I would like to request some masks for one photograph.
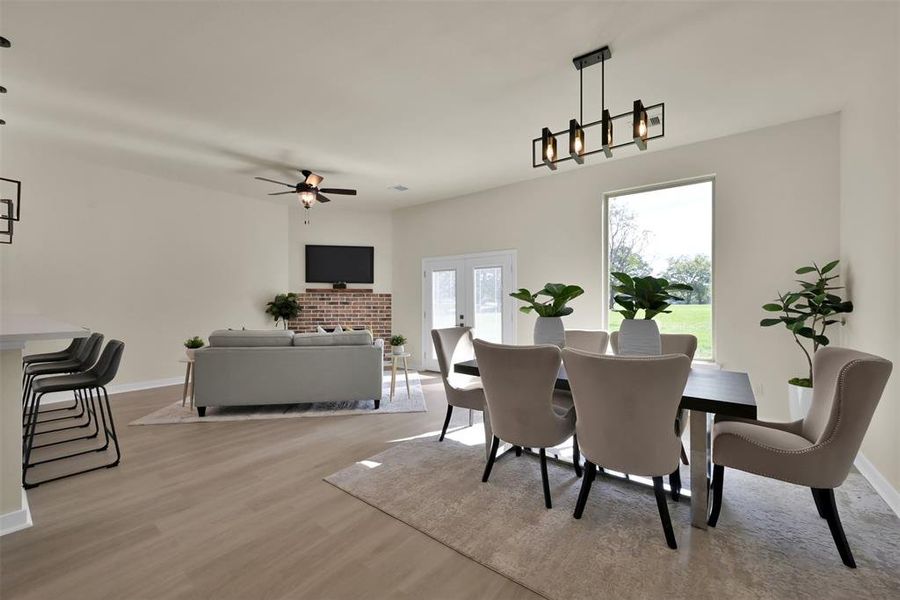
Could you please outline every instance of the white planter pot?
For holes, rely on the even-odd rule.
[[[788,383],[789,403],[789,411],[792,422],[806,417],[812,402],[813,392],[813,388],[799,386]]]
[[[195,355],[196,349],[186,348],[185,349],[185,353],[188,360],[192,361],[195,359]]]
[[[561,348],[565,346],[565,332],[561,317],[537,317],[535,324],[533,339],[535,344],[548,344],[555,345]]]
[[[657,324],[654,320],[638,319],[624,319],[621,324],[618,339],[618,355],[661,355],[661,339]]]
[[[396,355],[400,355],[405,354],[405,345],[400,345],[398,346],[392,346],[392,353]]]

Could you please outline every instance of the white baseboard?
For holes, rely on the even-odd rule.
[[[26,492],[23,488],[21,491],[21,507],[19,510],[0,515],[0,536],[1,536],[31,527],[33,524]]]
[[[858,453],[854,465],[869,482],[877,492],[885,501],[897,516],[900,517],[900,494],[863,454]]]
[[[176,385],[183,385],[185,379],[178,377],[139,382],[118,384],[107,386],[107,390],[110,395]],[[63,402],[71,402],[74,398],[72,393],[68,392],[59,392],[45,395],[42,399],[42,405]]]

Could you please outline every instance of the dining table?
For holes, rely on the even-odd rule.
[[[680,407],[689,411],[690,477],[691,523],[695,528],[707,529],[709,485],[712,470],[710,437],[713,418],[717,415],[726,417],[757,419],[757,406],[748,373],[724,370],[711,366],[693,366],[683,392]],[[454,372],[472,376],[481,376],[475,359],[454,363]],[[559,390],[571,391],[565,368],[561,365],[554,387]],[[492,436],[488,411],[485,411],[485,445],[489,449]]]

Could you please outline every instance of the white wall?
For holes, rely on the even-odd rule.
[[[308,288],[327,288],[329,284],[305,283],[305,244],[374,246],[374,284],[348,284],[350,288],[370,288],[379,293],[390,293],[392,286],[393,233],[391,213],[387,211],[365,211],[340,209],[341,196],[333,196],[331,204],[314,206],[310,211],[311,224],[304,226],[303,209],[299,204],[290,207],[289,258],[289,282],[291,291],[302,291]]]
[[[133,383],[183,376],[183,366],[176,362],[183,355],[182,340],[196,334],[205,338],[213,329],[227,327],[272,327],[263,311],[267,300],[288,285],[288,209],[284,206],[83,162],[44,140],[38,145],[19,142],[3,146],[2,174],[23,180],[23,212],[12,246],[0,246],[2,265],[2,309],[4,313],[39,313],[84,326],[126,343],[124,360],[116,383]]]
[[[841,251],[847,282],[856,311],[849,316],[845,339],[848,345],[884,356],[894,362],[894,372],[870,426],[862,451],[896,490],[900,490],[900,345],[900,246],[897,241],[900,230],[900,108],[898,42],[900,27],[900,4],[884,5],[883,10],[894,12],[875,22],[860,15],[859,22],[847,21],[846,27],[858,31],[864,26],[874,47],[849,49],[859,55],[852,70],[845,74],[846,87],[851,92],[842,112],[840,136]],[[896,508],[900,507],[900,495],[896,495]]]
[[[725,368],[749,371],[763,417],[787,418],[786,380],[803,372],[804,360],[785,331],[759,328],[762,304],[770,300],[777,290],[792,287],[793,269],[812,260],[826,261],[839,256],[839,209],[838,116],[830,115],[669,150],[638,155],[636,150],[622,150],[633,156],[457,198],[394,211],[394,231],[404,233],[394,241],[394,329],[406,333],[414,356],[421,357],[421,261],[424,257],[503,249],[518,249],[518,285],[534,289],[550,281],[581,284],[587,292],[572,304],[576,312],[565,320],[568,327],[600,327],[603,309],[600,263],[603,252],[601,198],[604,192],[709,174],[716,175],[714,262],[715,340],[717,359]],[[517,315],[519,344],[531,342],[534,316]]]

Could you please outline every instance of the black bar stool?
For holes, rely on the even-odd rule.
[[[25,447],[23,454],[23,487],[29,489],[41,484],[104,468],[112,468],[119,464],[121,454],[107,391],[105,386],[115,378],[124,350],[124,343],[118,340],[110,340],[96,364],[86,372],[39,379],[33,383],[34,398],[32,411],[26,428]],[[80,392],[89,404],[88,410],[92,413],[97,412],[95,418],[99,430],[103,432],[103,446],[42,460],[32,461],[32,453],[41,399],[45,394],[62,391]],[[30,469],[38,465],[62,460],[96,452],[105,452],[109,447],[111,439],[115,449],[115,459],[108,463],[30,483],[26,477]]]
[[[44,363],[33,363],[26,366],[25,371],[26,382],[23,391],[23,425],[28,422],[33,410],[33,395],[32,388],[39,376],[76,373],[86,371],[97,361],[104,337],[101,333],[94,333],[79,346],[74,358],[67,360]],[[75,395],[75,404],[61,410],[72,410],[81,405],[82,411],[76,415],[70,415],[45,420],[40,422],[48,422],[69,419],[80,419],[86,412],[86,403],[79,390]],[[87,423],[66,428],[67,429],[90,426],[90,422]],[[44,431],[43,433],[49,433],[52,431]],[[54,412],[61,409],[52,409]]]
[[[60,351],[45,353],[32,354],[23,356],[22,360],[23,364],[54,362],[73,359],[75,354],[80,346],[84,343],[85,338],[74,338],[67,348]]]

